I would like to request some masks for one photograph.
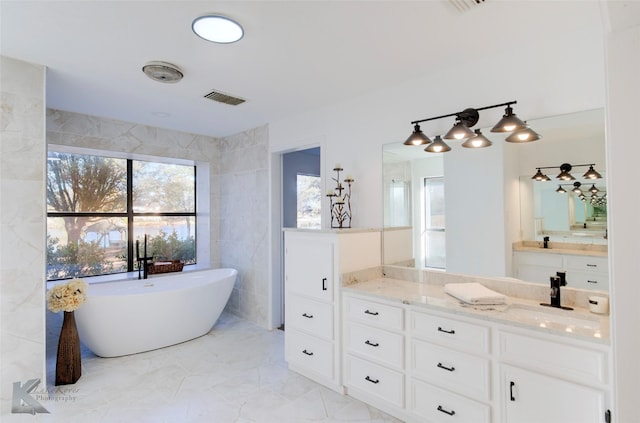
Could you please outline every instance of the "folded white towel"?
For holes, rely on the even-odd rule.
[[[506,301],[506,296],[497,292],[493,291],[478,283],[453,283],[449,284],[445,284],[444,289],[446,293],[468,304],[483,305],[504,304]]]

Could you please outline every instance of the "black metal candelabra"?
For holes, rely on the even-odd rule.
[[[340,172],[344,170],[338,163],[333,169],[336,173],[336,177],[331,179],[336,182],[336,189],[330,189],[327,195],[330,201],[331,223],[331,228],[351,228],[351,220],[352,218],[350,201],[351,197],[351,187],[354,180],[351,176],[347,176],[343,181],[346,185],[346,188],[340,180]]]

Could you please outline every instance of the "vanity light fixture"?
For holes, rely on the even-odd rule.
[[[542,137],[528,126],[526,128],[519,130],[515,131],[505,139],[505,141],[515,143],[530,142],[538,140]]]
[[[417,122],[414,127],[414,131],[407,139],[404,143],[404,145],[421,145],[428,144],[433,141],[427,137],[422,131],[419,124]]]
[[[561,186],[563,185],[559,185],[558,188],[557,190],[556,188],[556,192],[561,193],[566,193],[567,191]]]
[[[584,178],[589,179],[600,179],[603,177],[598,172],[594,170],[594,168],[595,164],[591,164],[588,171],[583,175]]]
[[[531,179],[533,179],[539,181],[549,181],[551,180],[547,175],[542,173],[541,170],[541,168],[537,168],[537,172],[536,173]]]
[[[482,148],[487,147],[492,145],[492,142],[482,134],[480,129],[476,129],[474,132],[474,136],[468,139],[460,145],[466,148]]]
[[[551,179],[540,170],[543,169],[553,169],[557,168],[560,169],[560,173],[555,177],[558,179],[568,181],[576,179],[570,174],[571,170],[575,167],[584,167],[589,166],[589,170],[583,175],[584,178],[589,179],[599,179],[603,177],[594,169],[595,163],[589,164],[584,164],[572,165],[568,163],[564,163],[559,166],[536,167],[537,171],[531,179],[539,181],[550,181]]]
[[[564,180],[575,180],[575,178],[569,173],[572,169],[571,165],[567,163],[565,163],[560,166],[560,171],[561,171],[556,177],[557,179]]]
[[[508,132],[517,131],[521,130],[526,129],[526,124],[521,120],[514,114],[510,104],[507,104],[503,118],[491,129],[491,132]]]
[[[491,146],[492,142],[478,131],[470,129],[479,122],[479,111],[506,106],[505,113],[499,122],[492,128],[490,132],[511,132],[516,131],[507,138],[507,142],[525,142],[534,141],[543,137],[530,128],[514,114],[511,105],[518,101],[511,101],[499,104],[477,108],[467,108],[462,111],[434,117],[413,121],[414,130],[404,143],[406,145],[420,145],[431,144],[424,150],[430,152],[444,152],[452,150],[442,139],[465,140],[462,146],[469,148],[479,148]],[[422,132],[419,123],[440,119],[455,116],[455,122],[452,128],[443,136],[439,136],[433,141]]]
[[[591,188],[589,190],[591,193],[596,194],[600,191],[599,190],[595,185],[594,183]]]
[[[581,187],[580,189],[581,183],[579,182],[574,182],[572,191],[578,195],[581,195],[582,193]]]
[[[203,39],[214,43],[227,44],[239,41],[244,35],[243,27],[237,22],[227,17],[220,15],[212,14],[198,17],[192,23],[192,29],[194,33]]]
[[[446,152],[451,150],[451,147],[446,144],[442,139],[440,135],[437,135],[433,141],[433,142],[428,145],[424,150],[427,152],[434,153],[439,153]]]

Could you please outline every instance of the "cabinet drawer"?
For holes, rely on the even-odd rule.
[[[393,330],[401,331],[403,328],[403,308],[392,306],[371,301],[346,296],[345,305],[345,314],[347,319],[353,320]]]
[[[490,362],[486,359],[456,351],[418,340],[413,340],[411,347],[411,367],[416,377],[420,377],[437,385],[480,400],[490,400]]]
[[[404,407],[404,378],[403,374],[365,360],[360,359],[350,355],[347,355],[345,382],[347,386],[366,392],[399,407]]]
[[[461,422],[490,423],[491,410],[489,406],[460,396],[438,388],[418,380],[411,380],[411,392],[408,406],[411,412],[430,422],[439,423]]]
[[[479,353],[488,353],[490,347],[489,332],[489,328],[482,326],[424,313],[413,310],[411,313],[411,327],[412,335],[429,341],[433,341],[445,346],[467,350]]]
[[[286,328],[294,328],[321,337],[327,340],[333,340],[333,305],[324,303],[292,295],[288,295],[286,302]]]
[[[526,264],[539,266],[552,267],[561,270],[563,267],[563,254],[545,252],[535,253],[517,252],[516,256],[518,264]]]
[[[285,358],[291,364],[301,367],[330,379],[334,379],[334,359],[333,344],[330,342],[287,328],[285,336]]]
[[[394,367],[402,369],[404,361],[404,339],[403,335],[356,323],[350,322],[347,326],[346,342],[348,351],[353,352]]]
[[[561,377],[589,383],[607,383],[606,371],[607,361],[606,353],[602,351],[592,350],[576,345],[565,344],[555,341],[550,341],[513,333],[501,332],[499,336],[501,360],[525,366],[532,369],[554,374]]]
[[[608,272],[608,263],[607,258],[603,257],[582,256],[578,256],[568,255],[565,260],[566,260],[566,268],[571,269],[587,271],[604,272],[604,273]]]
[[[608,274],[603,272],[576,271],[572,270],[568,270],[566,275],[567,279],[567,286],[578,289],[591,289],[595,290],[608,291],[609,287]]]

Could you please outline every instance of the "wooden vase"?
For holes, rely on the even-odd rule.
[[[63,385],[75,383],[81,376],[81,360],[80,341],[76,325],[74,311],[68,312],[64,311],[64,318],[58,344],[56,368],[56,380],[55,385]]]

